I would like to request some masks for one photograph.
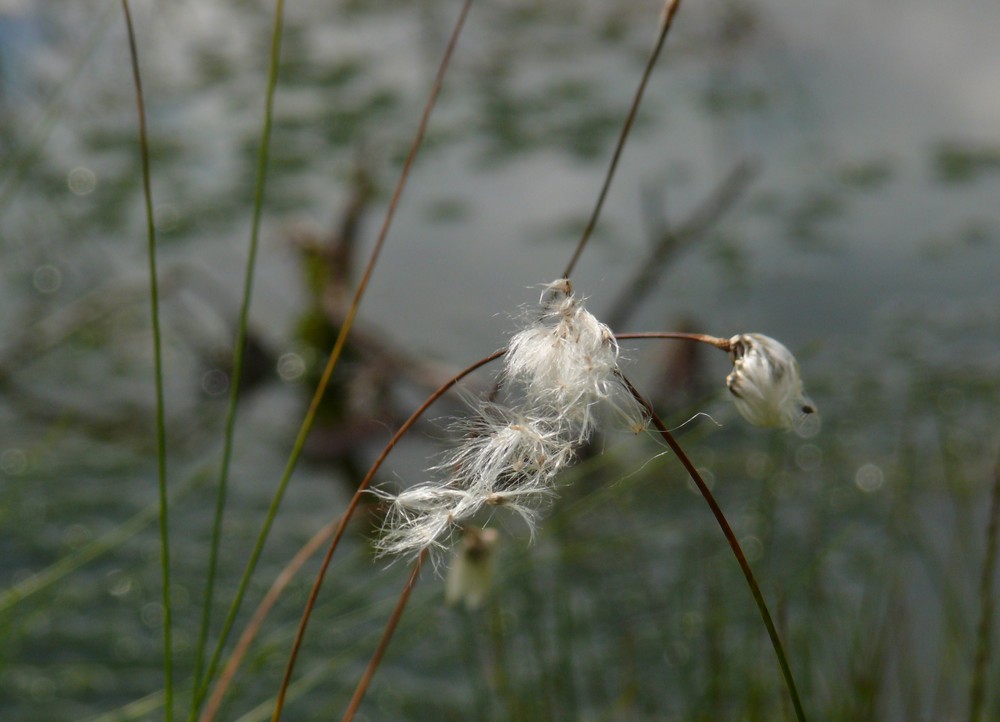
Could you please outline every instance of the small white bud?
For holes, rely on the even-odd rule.
[[[462,544],[455,554],[448,572],[445,584],[445,601],[450,607],[461,602],[470,612],[480,607],[491,589],[493,576],[493,561],[495,549],[499,540],[499,533],[494,529],[482,529],[466,526]]]
[[[730,339],[733,368],[726,381],[738,411],[750,423],[757,426],[790,429],[797,427],[804,417],[816,413],[815,405],[804,393],[798,365],[793,355],[783,344],[767,336],[755,333],[738,335]]]

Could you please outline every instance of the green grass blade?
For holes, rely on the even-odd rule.
[[[224,625],[210,663],[205,670],[204,660],[210,623],[228,481],[247,334],[247,327],[259,239],[273,122],[273,108],[277,82],[283,24],[284,0],[276,0],[270,54],[263,123],[259,148],[249,248],[241,306],[234,349],[228,409],[225,424],[224,439],[213,526],[200,629],[196,648],[190,720],[195,719],[209,683],[216,670],[222,649],[241,603],[254,567],[263,545],[266,533],[258,540]],[[268,516],[267,529],[276,510],[272,510]]]
[[[120,525],[20,582],[0,593],[0,615],[31,596],[44,590],[90,562],[119,547],[158,518],[160,510],[160,502],[154,502]],[[174,491],[168,503],[175,503],[179,498],[193,489],[201,479],[199,474]]]
[[[440,92],[444,77],[471,5],[471,0],[465,0],[454,27],[426,104],[416,133],[403,167],[372,252],[345,319],[329,356],[323,373],[302,423],[271,504],[221,631],[211,659],[205,673],[195,688],[193,710],[200,706],[220,663],[223,648],[234,623],[245,593],[310,430],[326,387],[343,350],[361,301],[379,257],[407,181],[409,173],[423,140],[430,116]],[[278,0],[276,4],[275,34],[272,49],[272,68],[275,72],[271,80],[276,81],[276,64],[277,52],[280,47],[280,27],[283,2]]]
[[[156,405],[157,472],[158,478],[163,619],[165,718],[168,722],[172,721],[173,701],[173,668],[171,594],[166,454],[166,444],[161,335],[159,320],[159,300],[156,261],[156,240],[152,198],[149,149],[144,102],[136,41],[128,0],[121,0],[127,28],[130,54],[136,93],[143,190],[147,226],[150,287]]]

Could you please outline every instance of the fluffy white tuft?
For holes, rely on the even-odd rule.
[[[573,459],[578,448],[589,439],[595,427],[595,406],[605,404],[634,431],[643,429],[647,421],[644,412],[623,387],[618,376],[618,346],[610,329],[586,310],[566,278],[547,285],[541,301],[542,316],[514,335],[509,345],[504,372],[514,404],[504,405],[491,401],[474,402],[472,418],[454,426],[462,441],[430,470],[441,475],[445,481],[423,483],[395,495],[378,492],[390,505],[379,549],[383,554],[407,554],[443,544],[452,532],[486,507],[504,507],[524,518],[532,534],[540,507],[553,495],[556,477]]]
[[[734,336],[730,341],[734,368],[725,380],[738,411],[749,423],[763,427],[796,428],[806,416],[816,414],[816,407],[804,393],[798,364],[791,352],[777,340],[761,334],[752,333]]]

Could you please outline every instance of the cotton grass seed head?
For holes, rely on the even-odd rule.
[[[406,489],[396,495],[379,489],[371,492],[388,505],[383,525],[382,534],[376,543],[376,549],[379,555],[403,555],[419,553],[423,549],[443,548],[460,520],[475,513],[484,503],[482,499],[466,490],[447,486],[436,482],[426,482]]]
[[[449,475],[455,483],[467,488],[482,490],[489,493],[499,488],[508,488],[515,485],[525,487],[545,485],[573,458],[573,446],[563,432],[558,420],[538,415],[530,415],[519,409],[486,400],[472,403],[474,412],[470,417],[453,424],[452,430],[463,441],[446,454],[442,463],[431,469]]]
[[[523,386],[528,404],[549,409],[551,413],[580,423],[585,436],[593,423],[590,406],[607,398],[618,384],[614,376],[617,367],[619,348],[611,330],[585,309],[582,300],[573,295],[572,284],[566,279],[560,279],[547,285],[541,299],[542,317],[511,338],[505,361],[506,376],[512,382]]]
[[[556,477],[574,458],[578,449],[589,439],[597,423],[595,408],[602,404],[635,433],[641,431],[647,421],[644,410],[626,390],[618,373],[619,346],[609,328],[587,311],[567,278],[546,285],[540,301],[541,311],[509,343],[504,372],[509,385],[507,405],[491,400],[471,401],[472,415],[452,427],[460,441],[430,470],[441,480],[419,484],[396,494],[375,492],[389,505],[378,549],[383,555],[408,554],[445,546],[455,533],[479,514],[504,509],[522,516],[533,536],[539,511],[554,494]]]
[[[798,364],[791,352],[777,340],[761,334],[752,333],[734,336],[730,341],[733,370],[727,377],[726,382],[738,411],[748,421],[755,426],[794,429],[808,416],[816,413],[816,407],[804,393]]]

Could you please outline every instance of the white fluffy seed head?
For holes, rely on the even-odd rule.
[[[383,525],[383,532],[376,544],[379,555],[402,555],[419,552],[426,548],[442,547],[461,519],[475,513],[484,502],[466,490],[454,488],[434,482],[427,482],[409,488],[395,495],[378,489],[371,492],[389,504]]]
[[[727,377],[726,382],[738,411],[751,424],[764,427],[795,428],[808,416],[816,413],[816,407],[804,393],[798,364],[791,352],[777,340],[761,334],[752,333],[734,336],[730,341],[733,370]]]
[[[593,423],[591,406],[609,396],[618,384],[614,377],[617,367],[619,348],[611,330],[585,309],[582,301],[573,295],[572,286],[566,278],[547,285],[541,299],[542,318],[513,336],[505,360],[505,372],[509,381],[522,386],[529,406],[548,409],[550,414],[579,423],[583,437],[588,436]]]
[[[472,418],[454,427],[462,441],[430,470],[442,475],[443,481],[417,485],[395,496],[378,492],[390,504],[378,550],[384,554],[407,554],[442,546],[455,530],[486,508],[505,508],[522,516],[533,536],[539,508],[553,495],[556,475],[573,460],[577,449],[589,439],[595,424],[595,407],[602,403],[635,432],[641,431],[647,420],[642,407],[627,393],[618,376],[618,345],[609,328],[589,313],[575,295],[568,279],[560,279],[546,286],[541,298],[541,316],[511,338],[504,367],[514,405],[505,406],[492,401],[473,402]]]
[[[515,490],[524,496],[532,493],[547,494],[557,474],[572,461],[575,449],[573,441],[564,431],[559,419],[527,414],[520,410],[492,402],[478,402],[471,418],[452,426],[463,441],[446,454],[442,463],[431,469],[447,475],[452,484],[487,496],[496,492]]]

